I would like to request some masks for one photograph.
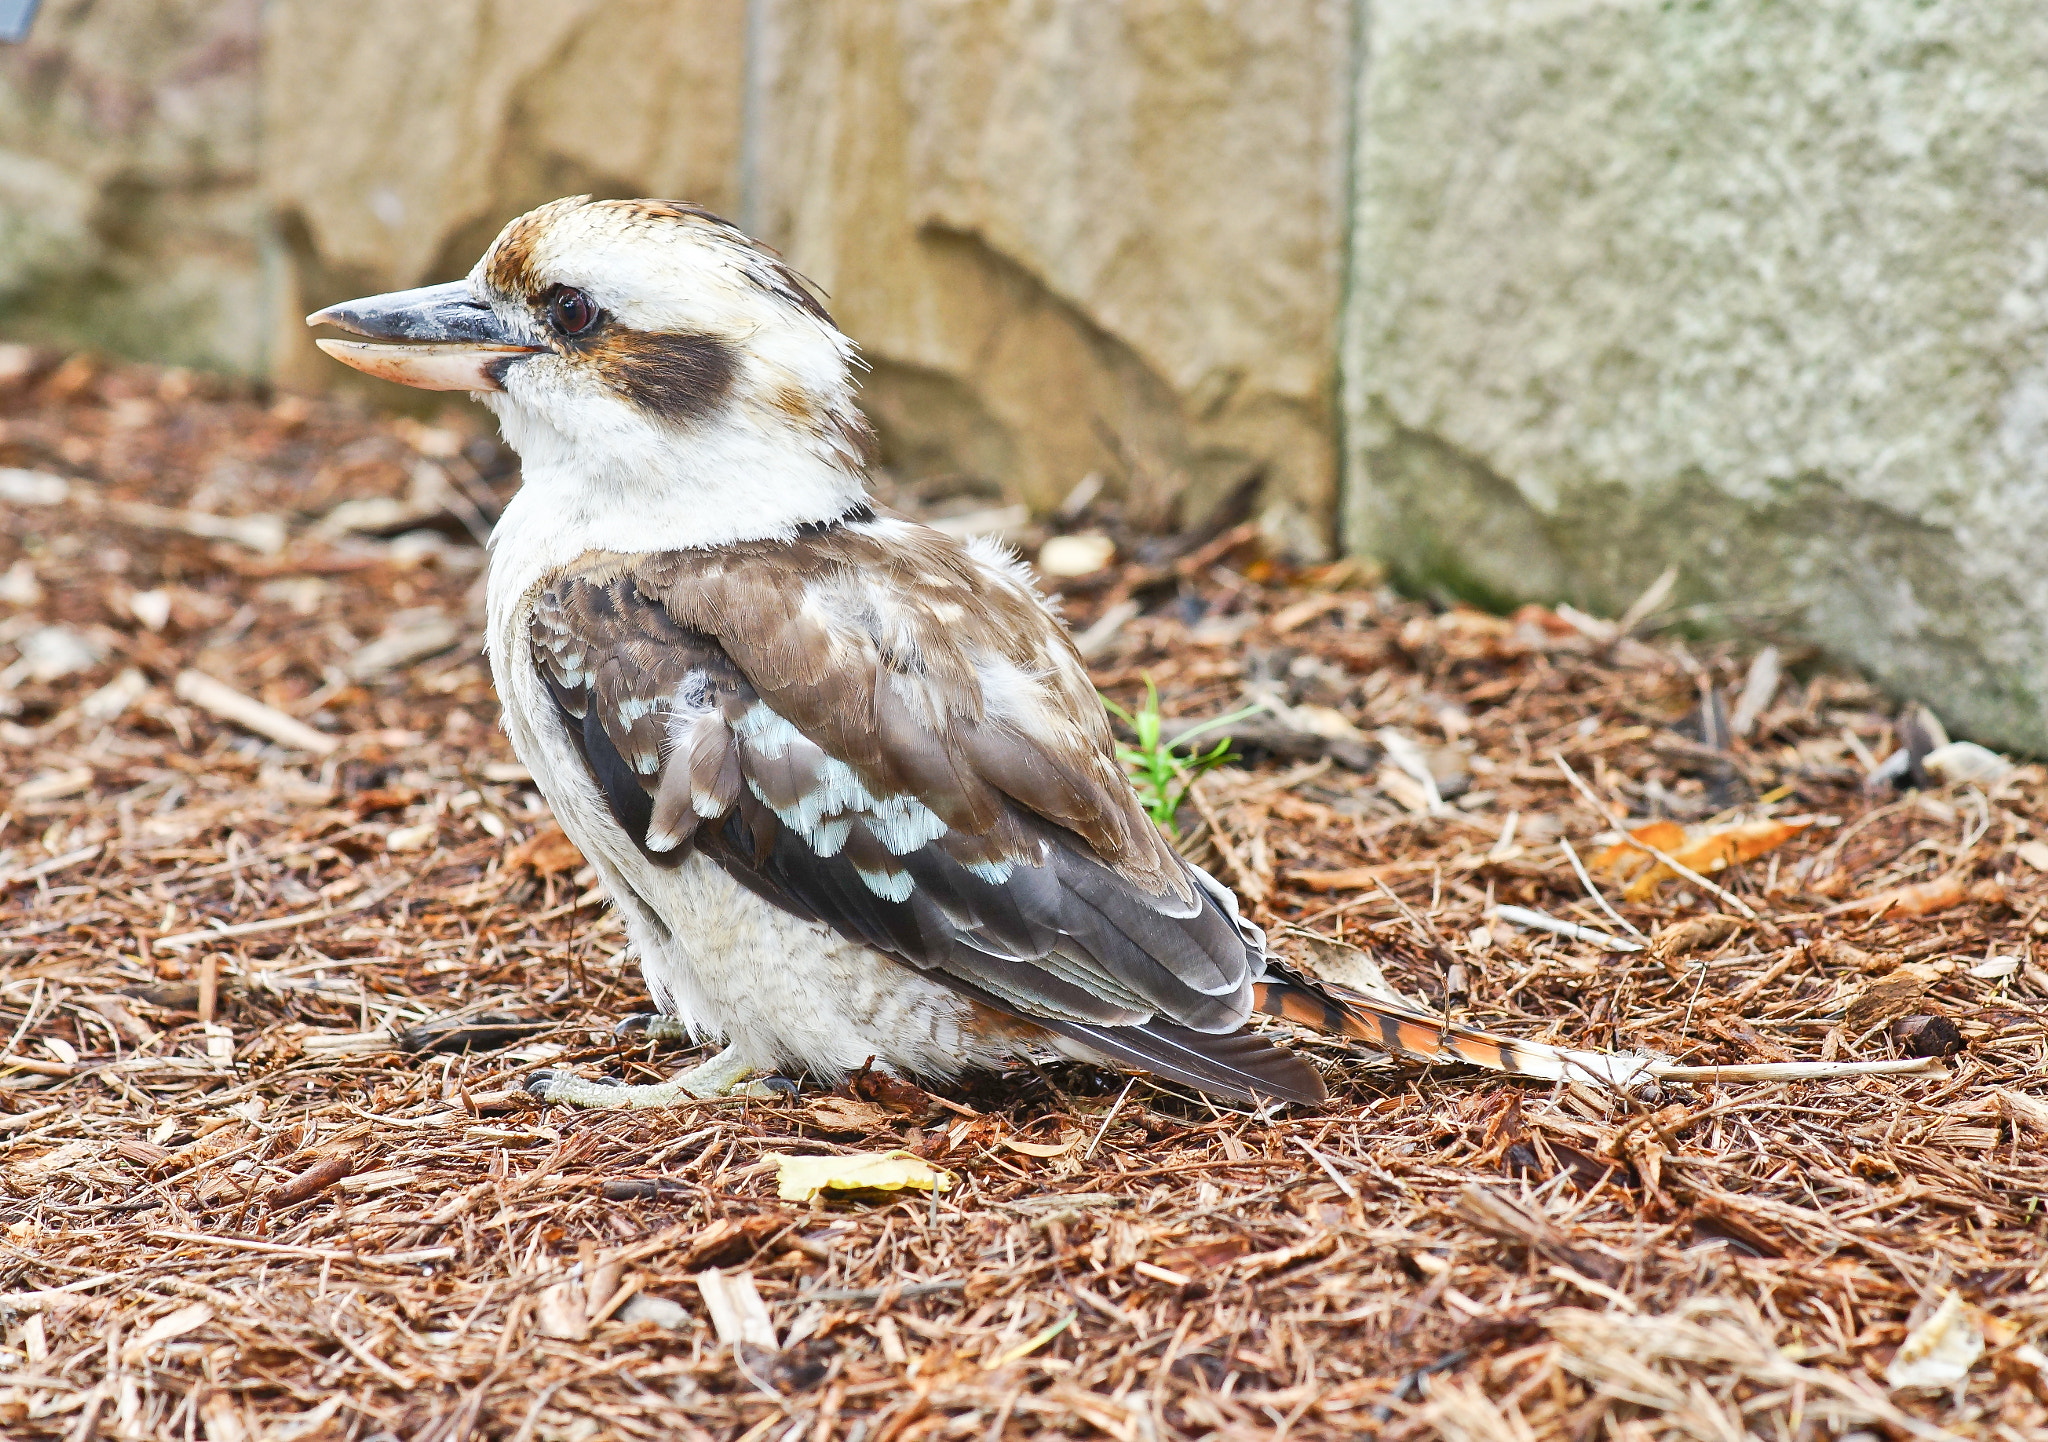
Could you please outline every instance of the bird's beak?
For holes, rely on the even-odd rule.
[[[330,325],[374,339],[370,342],[321,339],[315,343],[326,353],[366,374],[421,389],[452,391],[501,391],[504,368],[518,357],[540,349],[517,339],[490,307],[473,298],[466,282],[451,283],[374,296],[328,307],[307,317],[308,326]]]

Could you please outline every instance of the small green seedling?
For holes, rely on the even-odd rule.
[[[1158,693],[1150,676],[1146,678],[1146,702],[1134,714],[1103,695],[1103,705],[1135,734],[1136,746],[1117,745],[1117,756],[1130,773],[1142,805],[1153,820],[1177,838],[1179,834],[1175,818],[1196,779],[1232,759],[1231,739],[1226,736],[1205,752],[1190,745],[1196,736],[1254,715],[1266,708],[1257,704],[1200,724],[1167,741],[1163,738]]]

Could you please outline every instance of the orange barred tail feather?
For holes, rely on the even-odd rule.
[[[1271,966],[1266,979],[1255,986],[1254,1007],[1258,1012],[1335,1036],[1355,1040],[1384,1053],[1429,1063],[1462,1063],[1495,1071],[1552,1080],[1579,1079],[1626,1087],[1643,1079],[1650,1060],[1609,1052],[1575,1050],[1511,1038],[1446,1022],[1440,1017],[1329,982],[1298,977]]]

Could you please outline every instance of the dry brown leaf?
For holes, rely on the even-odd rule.
[[[2000,1089],[1996,1094],[2001,1115],[2017,1130],[2025,1129],[2048,1138],[2048,1102],[2008,1089]]]
[[[1961,905],[1968,897],[1968,890],[1960,874],[1951,873],[1929,881],[1905,885],[1829,908],[1825,914],[1831,915],[1859,911],[1881,912],[1904,916],[1921,916]]]
[[[1155,1259],[1157,1265],[1178,1274],[1195,1275],[1229,1264],[1246,1253],[1251,1245],[1244,1236],[1233,1235],[1208,1241],[1176,1247],[1158,1253]]]
[[[504,864],[507,870],[525,866],[543,877],[580,871],[585,863],[583,856],[558,825],[550,823],[527,840],[509,849],[505,856]]]
[[[1897,968],[1901,959],[1896,953],[1886,952],[1876,953],[1865,951],[1845,941],[1834,939],[1823,944],[1822,952],[1831,963],[1871,975],[1883,974]]]
[[[1051,1158],[1065,1155],[1077,1145],[1081,1139],[1079,1133],[1060,1142],[1051,1144],[1030,1142],[1012,1138],[1004,1138],[1001,1145],[1014,1152],[1036,1158]]]
[[[1719,914],[1695,918],[1669,928],[1657,935],[1650,952],[1656,960],[1665,961],[1681,956],[1718,947],[1742,929],[1742,923],[1738,918]]]
[[[730,1264],[748,1259],[775,1234],[787,1229],[785,1218],[770,1215],[738,1219],[724,1218],[714,1221],[683,1243],[676,1259],[676,1266],[685,1271]]]
[[[807,1118],[829,1131],[867,1133],[887,1127],[892,1121],[892,1115],[881,1107],[853,1098],[826,1096],[807,1108]]]
[[[1891,1018],[1905,1014],[1914,1007],[1927,990],[1927,979],[1902,969],[1872,983],[1847,1005],[1844,1016],[1845,1025],[1850,1033],[1858,1035]]]

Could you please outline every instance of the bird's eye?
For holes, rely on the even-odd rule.
[[[549,323],[556,332],[564,336],[573,336],[585,333],[596,325],[602,314],[598,306],[586,293],[571,287],[556,287],[547,299],[547,312]]]

